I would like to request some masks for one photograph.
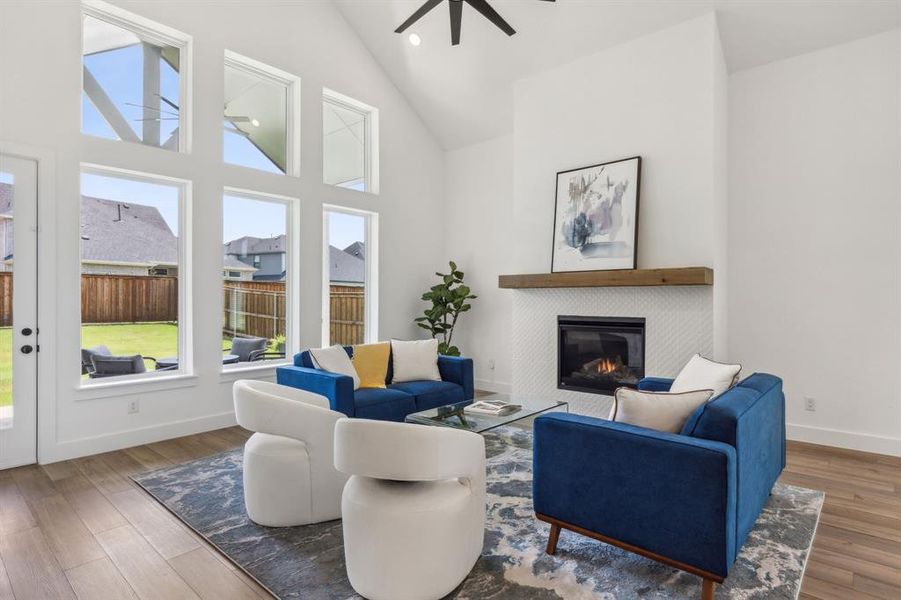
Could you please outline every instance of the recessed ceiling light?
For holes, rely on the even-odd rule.
[[[260,122],[256,119],[252,119],[251,122],[251,123],[254,127],[258,127],[260,126]]]
[[[420,45],[422,41],[421,37],[417,34],[412,32],[409,36],[409,40],[410,44],[414,46],[418,46]]]

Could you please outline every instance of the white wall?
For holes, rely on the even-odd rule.
[[[516,272],[546,272],[550,271],[555,172],[636,155],[642,155],[638,257],[638,268],[706,266],[717,268],[716,276],[725,278],[724,245],[716,226],[724,220],[726,163],[719,157],[725,144],[726,72],[715,17],[712,13],[517,82],[514,87],[514,267]],[[719,356],[724,352],[725,330],[715,335],[714,353]],[[714,310],[725,311],[725,302],[715,302]],[[726,319],[716,319],[721,329]]]
[[[43,268],[56,271],[41,293],[58,325],[41,329],[42,351],[52,353],[56,365],[41,372],[43,418],[40,454],[44,462],[141,443],[233,423],[230,392],[231,378],[220,376],[221,278],[221,186],[225,185],[301,198],[301,298],[300,346],[319,345],[321,329],[322,202],[379,212],[380,218],[380,338],[419,336],[411,320],[420,309],[419,296],[443,261],[442,204],[444,191],[444,153],[330,2],[278,3],[220,3],[212,10],[208,2],[118,2],[126,9],[194,36],[194,141],[191,155],[85,137],[80,134],[81,56],[80,4],[73,0],[47,2],[4,1],[0,6],[0,140],[49,149],[55,157],[55,196],[43,208],[52,226],[45,232]],[[167,385],[129,386],[100,393],[78,390],[78,305],[70,300],[78,285],[79,162],[83,161],[185,178],[193,182],[194,218],[194,328],[196,377]],[[221,165],[223,58],[225,48],[302,77],[301,177],[297,179]],[[380,109],[380,196],[374,196],[322,185],[321,90],[325,86]],[[125,406],[132,397],[141,399],[141,413],[128,416]],[[256,375],[271,378],[272,369]]]
[[[735,74],[730,78],[730,167],[729,260],[731,274],[729,294],[729,358],[743,363],[746,371],[763,370],[780,375],[785,381],[789,435],[796,439],[901,455],[901,238],[901,31],[895,31]],[[804,411],[804,396],[816,398],[816,412]]]
[[[454,339],[464,355],[474,359],[477,389],[503,392],[510,390],[511,374],[511,293],[498,288],[498,275],[510,272],[514,249],[512,245],[513,177],[513,140],[511,136],[505,136],[447,153],[445,225],[446,229],[446,254],[464,270],[468,284],[479,297],[472,302],[473,309],[461,317]]]

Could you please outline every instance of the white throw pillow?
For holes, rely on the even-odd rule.
[[[318,369],[338,374],[345,375],[352,377],[354,384],[354,391],[360,388],[360,379],[345,349],[340,345],[334,345],[330,347],[309,350],[314,364]]]
[[[742,365],[719,363],[695,354],[676,377],[669,391],[675,393],[708,389],[713,390],[713,397],[719,396],[737,382],[739,373]]]
[[[612,421],[634,425],[664,432],[679,433],[687,420],[699,406],[709,401],[713,394],[711,389],[678,393],[645,392],[622,387],[616,390],[612,409],[608,419]]]
[[[438,339],[433,339],[425,340],[411,341],[391,340],[393,368],[393,374],[392,383],[426,380],[440,381],[441,378],[437,363],[438,357]]]

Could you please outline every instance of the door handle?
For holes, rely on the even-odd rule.
[[[26,327],[21,330],[21,334],[24,336],[31,336],[33,332],[32,328]]]
[[[29,345],[23,345],[20,349],[20,351],[24,354],[28,354],[32,353],[34,349],[33,346]]]

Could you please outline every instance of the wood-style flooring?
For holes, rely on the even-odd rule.
[[[0,600],[48,600],[60,598],[87,600],[159,599],[252,600],[271,596],[129,480],[129,475],[200,458],[243,445],[249,433],[235,427],[59,463],[0,471]],[[827,497],[800,596],[805,600],[901,599],[901,459],[791,442],[784,482],[827,491]]]

